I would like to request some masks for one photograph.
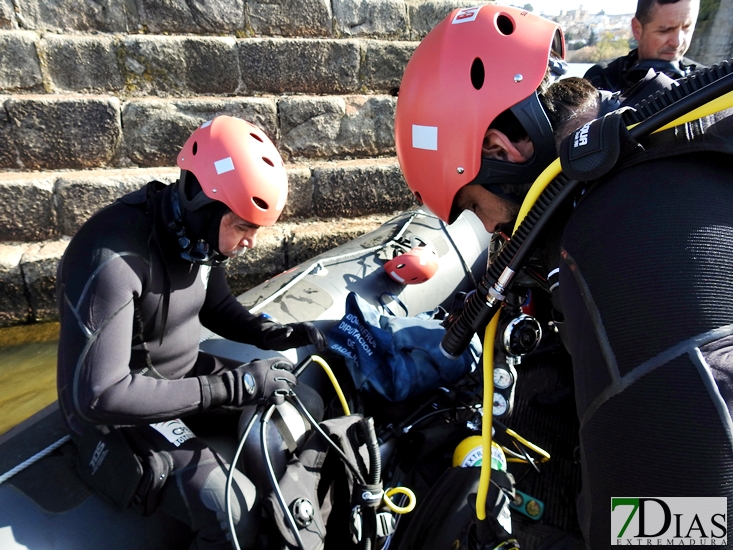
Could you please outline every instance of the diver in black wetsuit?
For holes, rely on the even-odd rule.
[[[603,62],[593,65],[584,75],[596,88],[613,92],[626,93],[650,71],[660,72],[675,80],[687,76],[696,70],[704,66],[684,56],[690,45],[693,36],[700,5],[699,0],[638,0],[636,14],[631,22],[633,35],[639,45],[627,54],[609,62]]]
[[[73,237],[58,268],[57,290],[61,325],[58,358],[58,394],[65,421],[82,452],[81,470],[86,480],[121,508],[131,504],[149,514],[159,502],[162,510],[188,524],[196,535],[191,548],[230,548],[230,544],[223,492],[229,465],[214,451],[185,426],[186,416],[264,401],[282,402],[284,392],[296,384],[291,364],[282,358],[257,360],[243,365],[198,351],[202,325],[225,338],[276,351],[311,345],[323,349],[325,336],[310,322],[282,325],[247,311],[229,291],[223,266],[228,259],[254,247],[258,227],[274,225],[282,210],[287,196],[287,178],[281,157],[268,137],[255,126],[233,117],[219,116],[196,129],[177,158],[182,177],[170,187],[154,181],[94,214]],[[235,472],[233,511],[241,547],[252,547],[260,515],[255,487],[242,473]],[[156,456],[145,465],[163,464],[150,481],[150,471],[126,484],[119,479],[124,468],[117,457],[127,455],[126,442],[138,456]]]
[[[548,274],[559,267],[559,283],[552,300],[565,317],[564,341],[572,359],[580,434],[582,492],[578,500],[579,523],[588,548],[609,548],[612,497],[727,497],[727,516],[733,511],[733,288],[729,281],[733,262],[733,179],[730,168],[733,151],[733,116],[724,111],[622,147],[621,161],[611,171],[586,185],[556,235],[547,239]],[[396,149],[407,184],[419,199],[444,221],[451,222],[464,210],[472,210],[492,233],[515,219],[522,199],[537,176],[557,155],[558,145],[584,144],[589,122],[613,109],[610,98],[579,78],[551,82],[547,52],[563,53],[561,29],[554,23],[513,8],[491,5],[454,11],[424,38],[406,67],[400,87],[396,115]],[[644,86],[668,88],[678,84],[659,73]],[[713,533],[719,546],[725,533],[724,528],[707,529],[708,544]]]

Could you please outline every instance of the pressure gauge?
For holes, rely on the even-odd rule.
[[[495,367],[493,376],[494,380],[494,385],[496,388],[504,390],[509,388],[514,382],[514,377],[510,371],[503,367]]]
[[[493,416],[500,417],[507,413],[509,406],[508,402],[505,396],[499,393],[494,393],[493,402]]]

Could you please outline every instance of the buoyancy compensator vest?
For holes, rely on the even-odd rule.
[[[713,153],[733,155],[733,112],[729,109],[708,115],[636,140],[632,138],[623,121],[622,110],[597,119],[581,128],[563,140],[560,147],[560,158],[564,174],[573,179],[589,182],[585,188],[585,195],[598,185],[602,185],[607,178],[620,171],[647,162],[694,153]],[[547,273],[555,276],[554,284],[560,261],[559,247],[549,245],[540,254]],[[560,288],[558,284],[548,285],[557,319],[561,319],[560,306]],[[549,243],[557,243],[564,224],[561,219],[546,238]],[[556,325],[562,331],[562,323]]]
[[[327,535],[330,541],[337,537],[336,547],[345,547],[351,543],[366,547],[365,541],[372,540],[379,534],[386,535],[385,528],[377,529],[377,509],[382,501],[381,467],[378,456],[378,447],[371,449],[367,433],[369,420],[356,414],[323,421],[319,424],[320,430],[314,429],[289,461],[285,471],[278,481],[279,496],[274,488],[265,495],[264,503],[289,547],[307,550],[319,550],[325,547]],[[293,520],[297,527],[297,534],[293,532]],[[331,524],[338,527],[331,532]]]

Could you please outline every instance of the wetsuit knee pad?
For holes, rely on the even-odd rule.
[[[172,456],[165,450],[149,442],[137,427],[116,427],[98,426],[89,428],[82,436],[79,442],[78,470],[81,478],[90,486],[109,500],[117,509],[122,510],[131,507],[145,515],[150,515],[156,510],[160,502],[163,488],[174,466]]]

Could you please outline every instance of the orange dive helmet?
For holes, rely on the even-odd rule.
[[[281,157],[275,146],[265,133],[248,122],[230,116],[222,115],[204,123],[190,136],[178,156],[177,163],[181,169],[192,173],[198,181],[203,191],[189,200],[182,194],[185,210],[194,211],[214,200],[223,203],[241,218],[257,226],[271,226],[275,224],[285,205],[288,189],[286,171]]]
[[[439,259],[436,249],[430,244],[418,244],[414,241],[412,248],[408,251],[397,255],[393,258],[385,263],[384,268],[388,275],[394,280],[402,284],[417,284],[422,283],[430,279],[437,271],[439,267]]]
[[[460,188],[468,184],[480,184],[494,193],[500,184],[530,183],[557,157],[552,128],[535,92],[543,81],[552,52],[564,59],[564,40],[560,25],[521,9],[490,4],[483,7],[455,9],[422,40],[406,67],[398,95],[395,126],[396,149],[400,165],[408,185],[418,199],[442,220],[452,222],[455,216],[451,212],[454,198]],[[533,157],[523,165],[482,158],[481,153],[485,132],[496,117],[507,110],[511,110],[532,140],[535,150]]]

